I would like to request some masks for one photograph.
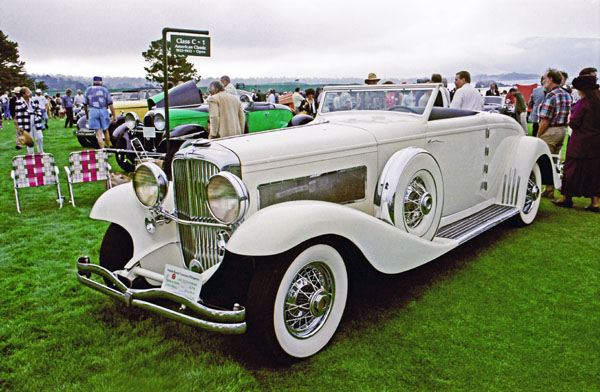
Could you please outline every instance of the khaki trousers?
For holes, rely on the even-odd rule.
[[[556,126],[547,128],[546,130],[539,138],[546,142],[552,154],[558,154],[561,150],[564,143],[565,136],[566,132],[566,126]]]

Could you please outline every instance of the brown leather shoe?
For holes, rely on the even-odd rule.
[[[543,192],[542,191],[541,197],[547,198],[554,199],[554,189],[550,189],[552,190],[547,190]]]

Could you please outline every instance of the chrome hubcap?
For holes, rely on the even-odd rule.
[[[320,330],[325,323],[333,306],[333,297],[335,290],[335,283],[331,272],[327,265],[321,262],[315,262],[305,266],[296,274],[289,288],[286,296],[284,312],[284,320],[287,328],[291,335],[298,338],[307,338],[313,335]]]
[[[404,213],[404,220],[408,228],[412,229],[418,226],[426,215],[427,215],[432,211],[434,201],[432,195],[427,190],[424,182],[421,177],[415,177],[410,183],[405,191],[403,211]]]
[[[329,294],[322,289],[320,289],[312,295],[310,299],[310,310],[313,316],[318,317],[322,316],[327,310],[329,308],[330,298]]]
[[[430,193],[426,192],[421,198],[419,203],[421,212],[425,215],[429,214],[432,208],[433,203],[433,199]]]

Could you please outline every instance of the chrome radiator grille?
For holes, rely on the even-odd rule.
[[[219,167],[207,161],[191,159],[175,159],[172,165],[174,189],[175,209],[179,218],[190,221],[210,223],[218,223],[210,214],[207,201],[206,186],[210,177],[219,172]],[[223,229],[198,225],[190,225],[178,224],[178,232],[180,244],[185,264],[189,267],[193,260],[198,260],[203,271],[222,261],[217,247],[219,234]]]

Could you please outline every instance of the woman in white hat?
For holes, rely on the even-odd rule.
[[[38,153],[43,153],[43,137],[42,132],[43,128],[42,117],[42,113],[41,109],[36,101],[32,99],[31,91],[26,86],[20,89],[21,98],[17,100],[15,107],[15,116],[14,121],[16,128],[16,148],[20,149],[21,140],[18,138],[22,135],[23,131],[27,131],[36,142]],[[27,145],[28,154],[33,154],[34,150],[33,146]]]

